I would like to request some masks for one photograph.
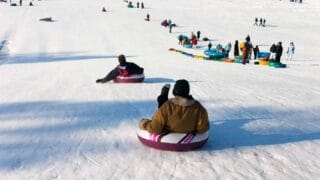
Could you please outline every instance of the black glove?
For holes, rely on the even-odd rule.
[[[98,79],[97,78],[96,83],[102,83],[102,79]]]
[[[170,89],[170,84],[166,84],[162,87],[161,94],[163,96],[168,96],[168,93]]]

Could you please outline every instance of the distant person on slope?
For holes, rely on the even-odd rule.
[[[197,40],[199,41],[201,33],[200,31],[197,31]]]
[[[270,48],[270,52],[271,56],[270,54],[270,60],[275,60],[276,54],[276,46],[277,45],[273,44],[272,45]]]
[[[149,12],[146,16],[145,20],[148,21],[150,21],[150,17]]]
[[[256,60],[256,58],[257,58],[260,51],[258,45],[256,45],[254,49],[253,47],[254,56],[254,60]]]
[[[278,42],[278,45],[276,47],[276,56],[275,61],[279,63],[280,63],[281,58],[283,50],[282,43],[283,42]]]
[[[254,26],[258,26],[258,18],[256,16]]]
[[[288,60],[291,61],[295,50],[295,47],[293,42],[290,42],[290,44],[287,50],[287,62]]]
[[[242,46],[241,44],[240,49],[242,53],[242,64],[245,65],[248,59],[250,51],[250,37],[249,34],[246,38],[246,41],[242,43]]]
[[[208,50],[211,50],[212,46],[211,42],[209,42],[208,46]]]
[[[190,89],[189,84],[187,80],[182,79],[176,81],[173,91],[174,98],[167,100],[157,111],[154,115],[151,120],[147,119],[142,119],[139,125],[140,129],[146,130],[150,133],[156,133],[158,134],[166,131],[178,133],[188,133],[190,132],[203,133],[209,130],[209,124],[208,115],[206,109],[197,101],[189,94]]]
[[[104,83],[112,80],[116,78],[118,77],[116,76],[124,76],[124,77],[136,74],[143,74],[144,71],[145,70],[134,63],[130,62],[127,62],[125,56],[123,55],[119,55],[118,57],[119,65],[117,66],[103,78],[99,79],[96,80],[96,83]]]
[[[225,46],[224,50],[226,51],[224,51],[227,58],[229,58],[229,52],[231,51],[232,45],[230,42]]]
[[[235,40],[234,51],[234,57],[239,56],[239,45],[238,40]]]

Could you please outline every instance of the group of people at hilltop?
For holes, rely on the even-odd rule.
[[[136,8],[139,8],[144,9],[145,7],[143,2],[140,3],[138,0],[136,3]],[[134,8],[132,1],[124,0],[124,2],[128,3],[127,7],[130,8]]]
[[[259,18],[261,19],[259,20],[258,20],[257,16],[255,19],[254,26],[260,26],[265,27],[266,25],[266,19]],[[259,25],[258,23],[259,22]]]
[[[289,2],[297,2],[302,3],[302,0],[289,0]]]
[[[241,43],[240,46],[240,50],[242,58],[242,63],[246,65],[246,61],[252,59],[252,54],[254,59],[254,60],[258,58],[260,52],[259,45],[253,46],[250,36],[249,35],[245,38],[245,42]],[[283,52],[282,42],[278,42],[277,44],[272,44],[269,50],[270,52],[270,60],[273,61],[278,62],[280,63]],[[289,46],[286,52],[287,54],[287,61],[291,61],[294,53],[295,51],[295,47],[293,42],[290,42]],[[238,40],[235,41],[234,50],[234,57],[236,57],[240,55],[239,52],[239,44]]]
[[[12,6],[16,6],[18,5],[14,2],[11,1],[13,0],[0,0],[0,2],[7,2]],[[19,6],[23,6],[23,0],[19,0]],[[30,0],[29,5],[29,6],[33,6],[34,5],[32,0],[31,2]]]

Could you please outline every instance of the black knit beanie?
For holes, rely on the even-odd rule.
[[[183,79],[179,80],[177,80],[174,86],[173,93],[174,96],[179,96],[187,98],[189,98],[190,87],[188,81]]]

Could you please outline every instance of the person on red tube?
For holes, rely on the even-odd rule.
[[[104,83],[110,81],[114,79],[118,76],[126,77],[132,75],[139,74],[143,74],[144,70],[145,69],[141,67],[136,64],[131,62],[127,62],[125,56],[121,54],[121,55],[118,56],[119,65],[118,65],[103,78],[98,79],[97,78],[96,83]]]

